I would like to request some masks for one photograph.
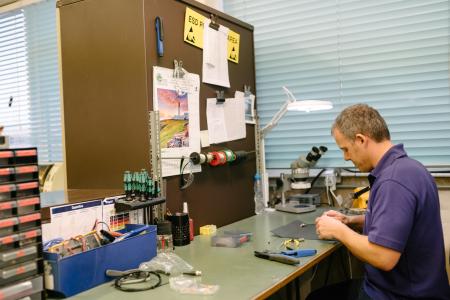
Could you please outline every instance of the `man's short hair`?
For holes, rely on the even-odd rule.
[[[344,109],[336,118],[332,127],[332,135],[335,128],[338,129],[345,137],[353,141],[358,133],[368,136],[376,142],[381,142],[386,140],[390,140],[390,133],[386,123],[377,110],[366,104],[355,104]]]

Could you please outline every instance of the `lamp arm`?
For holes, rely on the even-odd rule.
[[[278,111],[268,123],[260,130],[260,134],[261,138],[264,138],[266,134],[272,130],[278,123],[287,111],[287,108],[289,104],[295,102],[296,100],[292,93],[284,86],[282,87],[288,97],[288,98]]]

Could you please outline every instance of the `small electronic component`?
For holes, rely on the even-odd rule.
[[[301,239],[290,239],[283,241],[282,246],[284,246],[286,249],[291,250],[298,249],[300,247],[300,243],[304,241],[304,238],[299,238]]]
[[[200,235],[212,235],[216,234],[217,229],[216,225],[205,225],[199,228],[200,232]]]
[[[48,248],[48,252],[57,253],[62,257],[73,255],[79,253],[99,247],[101,244],[101,240],[96,231],[95,230],[86,234],[73,237],[60,243],[54,245]]]

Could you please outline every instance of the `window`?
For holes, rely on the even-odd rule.
[[[10,137],[10,147],[34,146],[38,147],[39,161],[43,163],[62,161],[62,147],[58,63],[58,58],[56,30],[56,6],[54,0],[48,0],[9,12],[0,13],[0,125],[4,125],[4,134]]]
[[[344,107],[356,103],[365,102],[379,110],[388,123],[394,143],[404,143],[408,154],[428,166],[450,166],[450,103],[449,80],[449,1],[445,0],[381,0],[377,1],[327,0],[269,1],[231,0],[223,2],[226,12],[254,26],[258,112],[262,125],[266,124],[285,101],[281,86],[287,86],[298,99],[320,99],[333,101],[334,109],[330,111],[309,113],[288,112],[276,127],[268,135],[265,143],[267,168],[288,168],[291,161],[308,152],[312,146],[326,145],[330,150],[319,160],[318,167],[352,166],[351,162],[345,162],[330,134],[330,130],[333,120]]]

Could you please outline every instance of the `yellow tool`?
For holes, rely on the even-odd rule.
[[[369,192],[370,188],[369,186],[367,187],[359,187],[355,189],[354,188],[354,192],[353,199],[354,199],[353,203],[352,208],[357,208],[366,209],[369,198]]]
[[[290,239],[283,241],[282,246],[283,246],[288,250],[294,250],[299,248],[300,247],[300,243],[304,241],[304,239],[302,238],[298,239]]]

